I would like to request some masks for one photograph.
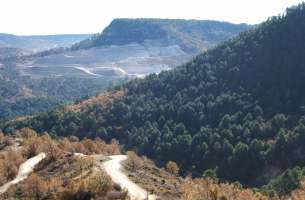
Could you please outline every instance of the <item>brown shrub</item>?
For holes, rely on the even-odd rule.
[[[58,143],[58,148],[65,152],[75,153],[76,152],[73,145],[69,139],[65,138],[61,139]]]
[[[90,170],[94,165],[94,159],[90,157],[77,157],[76,159],[75,168],[82,173],[80,174],[82,175],[86,170]]]
[[[10,150],[4,155],[3,159],[1,168],[2,166],[1,174],[6,182],[15,178],[18,172],[19,166],[23,163],[25,159],[23,158],[21,154],[14,150]]]
[[[132,151],[128,151],[127,154],[128,158],[126,163],[130,170],[134,172],[142,168],[144,164],[141,158],[138,156]]]
[[[23,128],[17,131],[16,135],[20,135],[22,138],[27,139],[34,137],[38,136],[37,135],[37,132],[32,129],[31,129],[27,127],[25,128]]]
[[[35,156],[41,152],[43,146],[43,142],[41,138],[37,136],[33,136],[35,137],[28,138],[23,142],[24,152],[25,157],[30,158]]]
[[[259,193],[255,193],[249,189],[241,189],[231,184],[224,183],[218,183],[213,180],[209,179],[197,179],[187,178],[182,185],[180,189],[182,193],[182,199],[187,200],[203,200],[201,199],[208,200],[251,200],[268,200],[268,198],[263,195]]]
[[[57,142],[55,141],[46,133],[41,138],[42,146],[40,147],[40,151],[43,152],[47,153],[50,156],[51,160],[55,160],[60,157],[61,151],[58,146]]]
[[[88,154],[100,153],[99,152],[98,147],[94,141],[89,139],[86,139],[82,141],[82,143],[86,150]]]
[[[175,162],[171,161],[169,161],[168,163],[167,161],[166,167],[166,171],[167,171],[172,174],[177,175],[178,175],[179,171],[179,167],[178,166]]]
[[[111,155],[116,155],[120,154],[120,150],[119,143],[117,140],[113,139],[112,139],[110,144],[108,148],[108,153]]]
[[[75,150],[75,152],[85,154],[89,153],[88,152],[84,145],[80,142],[76,142],[72,143],[73,147]]]
[[[95,175],[88,179],[88,180],[86,184],[88,191],[89,191],[95,194],[95,196],[105,196],[107,192],[111,189],[112,182],[110,177],[104,172],[102,171],[98,171]]]
[[[29,199],[33,199],[37,200],[44,199],[44,198],[47,194],[48,190],[48,186],[46,182],[44,181],[38,176],[34,173],[28,177],[26,182],[27,183],[22,185],[21,190],[25,197]]]

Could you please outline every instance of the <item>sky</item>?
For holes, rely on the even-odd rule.
[[[115,18],[168,18],[191,19],[205,19],[225,21],[236,23],[241,23],[256,24],[265,20],[269,17],[283,13],[287,7],[299,4],[303,0],[0,0],[0,33],[8,33],[20,35],[68,34],[69,33],[95,33],[100,32]]]

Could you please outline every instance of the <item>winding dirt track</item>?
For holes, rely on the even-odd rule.
[[[109,156],[110,160],[100,163],[100,167],[105,170],[107,174],[109,174],[114,182],[118,184],[123,188],[124,188],[128,190],[128,194],[131,199],[132,200],[153,200],[157,199],[156,196],[152,195],[148,195],[148,192],[133,182],[121,171],[121,166],[122,168],[121,162],[127,159],[127,155],[115,155],[113,156]]]
[[[27,178],[29,174],[33,171],[35,166],[42,160],[46,157],[46,155],[45,153],[41,153],[37,155],[36,156],[29,159],[20,165],[18,173],[15,179],[7,183],[0,187],[0,194],[2,194],[6,192],[9,188],[10,186],[14,185]]]
[[[128,194],[131,200],[154,200],[158,198],[154,195],[149,195],[148,192],[130,180],[121,170],[122,166],[121,162],[127,159],[127,155],[115,155],[113,156],[109,156],[110,160],[103,162],[98,162],[100,168],[106,171],[115,183],[119,184],[123,188],[128,189]],[[0,194],[5,193],[11,186],[16,184],[22,181],[27,178],[32,171],[33,171],[35,166],[46,157],[46,153],[41,153],[29,159],[20,165],[18,173],[15,179],[7,183],[0,187]],[[80,154],[74,154],[77,156],[84,156],[86,155]]]

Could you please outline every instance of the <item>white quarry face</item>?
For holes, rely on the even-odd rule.
[[[18,68],[23,74],[35,77],[62,76],[68,76],[94,78],[110,77],[114,78],[119,77],[142,77],[151,73],[160,73],[161,71],[170,69],[186,61],[192,57],[192,55],[185,53],[178,45],[164,46],[159,46],[135,44],[127,44],[129,45],[115,46],[110,46],[99,48],[94,48],[87,50],[81,50],[54,55],[39,58],[18,66]]]

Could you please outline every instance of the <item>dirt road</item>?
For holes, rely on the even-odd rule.
[[[147,191],[142,188],[130,180],[121,170],[122,167],[121,162],[127,159],[127,155],[116,155],[108,157],[111,159],[100,164],[100,165],[111,177],[114,182],[118,184],[123,188],[127,189],[131,200],[155,200],[156,196],[152,195],[148,195]]]
[[[0,187],[0,194],[2,194],[6,192],[9,188],[9,187],[22,181],[27,178],[29,174],[33,171],[35,166],[42,160],[46,157],[46,155],[45,153],[41,153],[37,155],[36,156],[29,159],[20,165],[18,173],[15,179],[7,183]]]

